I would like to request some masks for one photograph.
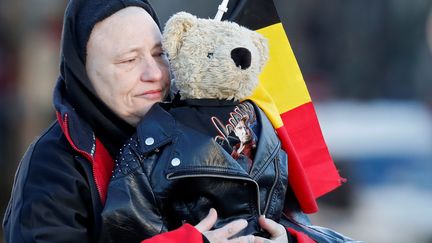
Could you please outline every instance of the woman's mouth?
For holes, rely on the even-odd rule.
[[[160,90],[150,90],[142,93],[137,96],[139,97],[151,100],[161,100],[162,98],[162,90],[158,89]]]

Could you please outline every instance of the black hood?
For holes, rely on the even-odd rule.
[[[159,26],[158,20],[156,15],[149,3],[145,0],[70,0],[65,11],[62,36],[61,57],[61,61],[59,82],[64,82],[66,87],[66,98],[72,105],[76,111],[92,128],[96,136],[101,140],[112,156],[115,156],[125,140],[135,132],[135,128],[119,117],[112,111],[96,96],[85,69],[86,55],[86,46],[92,30],[95,24],[110,16],[121,9],[131,6],[136,6],[145,9],[152,17]]]

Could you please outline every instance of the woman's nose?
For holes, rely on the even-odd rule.
[[[141,81],[146,82],[156,82],[160,81],[163,77],[163,70],[161,66],[163,64],[160,64],[155,60],[153,58],[148,58],[143,60],[141,74],[141,78],[140,76]]]

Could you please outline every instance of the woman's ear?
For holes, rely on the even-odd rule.
[[[185,12],[179,12],[172,16],[167,22],[164,29],[162,44],[163,48],[168,55],[169,59],[175,59],[183,43],[184,38],[187,32],[196,24],[197,20],[195,16]]]
[[[252,33],[251,39],[252,37],[253,42],[257,49],[259,53],[259,70],[261,71],[264,67],[268,60],[269,56],[269,52],[268,41],[265,37],[258,33],[254,31]]]

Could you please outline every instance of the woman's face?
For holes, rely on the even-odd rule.
[[[162,100],[168,94],[170,81],[168,62],[162,50],[161,43],[161,34],[155,22],[145,10],[137,7],[128,7],[119,11],[95,25],[90,36],[87,46],[86,71],[98,97],[112,110],[120,117],[135,127],[139,121],[148,111],[153,104]]]

